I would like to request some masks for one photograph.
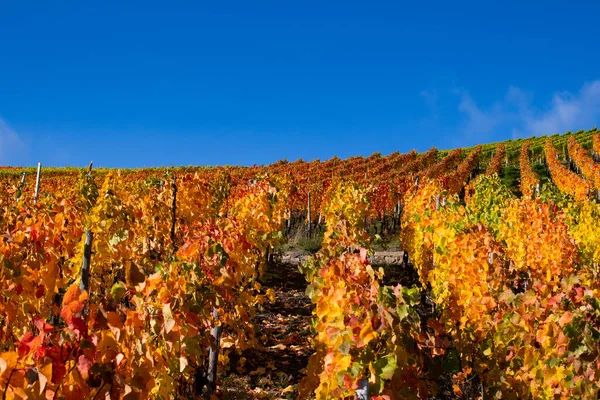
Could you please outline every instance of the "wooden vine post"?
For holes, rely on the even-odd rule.
[[[397,205],[397,221],[398,227],[401,227],[401,223],[402,211],[400,200],[398,200]]]
[[[88,172],[88,174],[86,175],[91,176],[93,167],[93,161],[91,161],[89,165]]]
[[[36,179],[36,183],[34,195],[34,205],[36,204],[39,190],[40,179],[41,171],[41,162],[38,162],[37,175]]]
[[[217,367],[218,363],[218,356],[220,344],[220,339],[222,331],[222,325],[217,325],[212,328],[211,333],[215,343],[214,347],[211,345],[209,352],[209,361],[206,380],[207,384],[206,399],[210,399],[212,395],[216,389]],[[213,317],[218,321],[218,312],[216,308],[213,311]]]
[[[21,178],[18,189],[18,197],[15,201],[19,202],[22,195],[22,191],[24,187],[26,174],[27,173],[23,172]]]
[[[80,289],[83,291],[88,291],[89,287],[90,268],[91,260],[92,249],[93,233],[91,230],[87,230],[85,235],[84,253],[82,265],[81,270],[81,276]]]
[[[172,188],[172,194],[171,217],[171,221],[170,238],[172,243],[173,249],[173,253],[176,253],[178,249],[176,242],[175,232],[176,220],[176,214],[177,194],[177,190],[176,179],[177,178],[173,177]]]
[[[311,195],[309,190],[308,194],[307,207],[307,212],[308,232],[308,236],[310,237],[312,232],[311,207]]]

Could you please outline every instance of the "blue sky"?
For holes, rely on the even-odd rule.
[[[593,127],[600,122],[600,62],[598,20],[600,5],[598,1],[458,2],[271,1],[120,2],[37,2],[24,0],[0,3],[0,164],[82,166],[93,160],[95,165],[119,167],[269,163],[281,159],[345,157],[353,155],[454,147],[524,136]]]

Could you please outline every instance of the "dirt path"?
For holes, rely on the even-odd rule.
[[[297,397],[296,385],[304,375],[304,370],[313,351],[309,342],[312,304],[305,294],[307,283],[297,267],[289,263],[279,263],[270,267],[262,283],[264,289],[272,288],[275,292],[275,303],[265,304],[263,311],[257,315],[256,321],[260,334],[259,339],[262,348],[245,351],[242,356],[244,360],[238,360],[237,367],[221,378],[219,384],[223,399],[291,399]]]
[[[311,333],[310,329],[312,306],[310,299],[305,295],[307,283],[304,277],[298,270],[298,266],[310,256],[305,252],[291,252],[280,255],[277,262],[269,267],[265,276],[261,281],[264,290],[271,289],[275,290],[275,302],[266,304],[255,320],[259,334],[260,347],[246,351],[239,357],[231,357],[229,371],[224,371],[218,379],[220,391],[223,399],[296,399],[298,394],[296,388],[302,378],[310,356],[313,351],[310,342]],[[402,258],[403,252],[377,252],[373,260],[383,264],[397,264]],[[392,267],[393,273],[385,276],[389,282],[407,281],[406,271]]]
[[[266,275],[261,281],[264,289],[273,289],[275,293],[275,302],[266,304],[255,320],[259,334],[260,347],[245,351],[239,359],[231,360],[230,370],[218,378],[221,399],[296,399],[298,395],[296,388],[302,378],[310,356],[313,351],[310,343],[311,333],[310,329],[312,306],[310,299],[305,295],[307,283],[298,269],[298,264],[304,261],[306,254],[293,254],[270,266]],[[403,252],[378,252],[374,257],[375,267],[383,267],[385,271],[384,285],[395,285],[399,283],[405,286],[419,285],[417,271],[410,265],[405,265],[397,261],[402,259]],[[429,291],[421,290],[421,303],[415,306],[422,323],[422,329],[427,330],[427,321],[435,317],[433,303]],[[440,373],[435,380],[439,390],[438,395],[430,399],[455,399],[452,389],[451,373]],[[444,368],[447,356],[424,359],[428,370],[439,370]]]

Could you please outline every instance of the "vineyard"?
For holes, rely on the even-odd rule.
[[[481,145],[471,148],[321,160],[280,162],[268,166],[115,170],[96,168],[0,168],[0,391],[3,399],[287,398],[318,399],[598,399],[600,391],[600,132],[594,130]],[[299,239],[317,243],[309,258],[297,266],[284,265],[283,254]],[[376,253],[390,246],[402,251],[402,262],[379,265]],[[243,380],[243,389],[232,392],[237,380]],[[307,327],[300,329],[303,314]]]

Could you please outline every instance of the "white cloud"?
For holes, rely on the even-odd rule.
[[[25,146],[23,142],[16,132],[8,126],[5,120],[0,117],[0,165],[9,165],[22,164],[23,160],[21,159]]]
[[[572,94],[568,92],[555,93],[553,97],[550,109],[533,116],[525,117],[524,126],[525,134],[533,133],[537,135],[546,134],[561,133],[570,130],[575,131],[582,128],[589,128],[600,122],[600,80],[585,84],[577,94]]]
[[[563,92],[554,93],[550,102],[545,107],[537,108],[532,105],[533,96],[518,87],[510,86],[507,91],[505,97],[486,107],[479,104],[472,98],[468,91],[461,89],[452,91],[461,98],[457,108],[461,115],[461,121],[458,127],[460,141],[470,144],[492,140],[500,140],[511,134],[513,138],[531,136],[538,136],[582,129],[588,129],[600,123],[600,80],[585,84],[577,93]]]

